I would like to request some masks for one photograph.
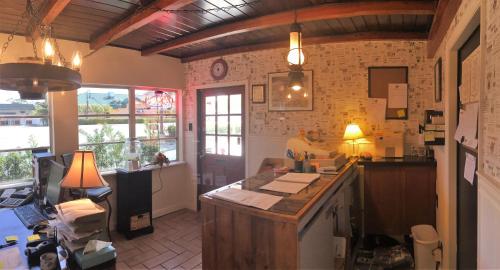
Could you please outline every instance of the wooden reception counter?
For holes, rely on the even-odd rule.
[[[351,161],[343,167],[338,175],[323,175],[309,186],[297,194],[290,194],[260,190],[259,187],[272,181],[276,176],[271,172],[266,172],[204,194],[200,196],[203,216],[202,240],[202,264],[204,269],[290,269],[333,268],[335,251],[334,236],[345,235],[349,233],[349,219],[346,215],[348,207],[344,207],[346,201],[353,201],[344,195],[346,188],[358,177],[357,161]],[[212,194],[231,187],[282,196],[285,197],[268,210],[262,210],[233,203],[215,198]]]

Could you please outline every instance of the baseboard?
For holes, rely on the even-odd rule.
[[[172,205],[168,207],[153,210],[153,214],[152,212],[153,218],[155,218],[160,217],[168,214],[185,208],[185,205],[181,204],[175,204],[177,205]]]

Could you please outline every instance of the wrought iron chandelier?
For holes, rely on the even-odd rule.
[[[82,60],[81,55],[78,51],[74,51],[71,63],[67,62],[65,58],[61,53],[56,39],[53,36],[53,26],[40,24],[41,20],[32,5],[32,0],[27,0],[26,5],[26,9],[3,45],[0,54],[0,89],[5,90],[18,91],[20,95],[21,99],[44,99],[47,92],[66,91],[74,90],[81,87],[81,75],[79,71],[81,66]],[[33,48],[33,57],[21,57],[17,62],[9,63],[2,63],[2,57],[25,19],[27,19],[28,25],[27,33],[31,33],[31,40]],[[39,33],[41,38],[42,50],[42,57],[38,57],[37,43],[37,39],[34,33]]]

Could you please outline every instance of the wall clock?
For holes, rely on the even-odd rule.
[[[214,61],[211,67],[211,76],[216,80],[220,80],[224,78],[227,74],[228,68],[227,62],[222,59],[218,59]]]

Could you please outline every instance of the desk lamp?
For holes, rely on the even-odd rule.
[[[93,188],[97,188],[105,186],[105,182],[102,177],[97,168],[94,153],[93,151],[77,150],[74,154],[72,163],[66,175],[62,180],[60,184],[61,188],[73,188],[81,190],[81,197],[84,197],[84,193],[85,189]]]
[[[353,149],[352,154],[352,156],[355,156],[355,144],[356,140],[360,139],[364,137],[364,135],[359,126],[356,124],[350,123],[352,124],[348,124],[345,131],[343,139],[346,140],[352,140]]]

